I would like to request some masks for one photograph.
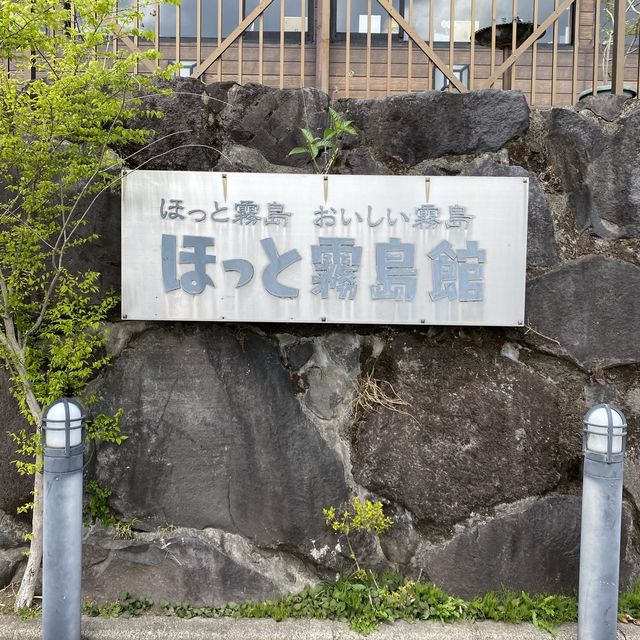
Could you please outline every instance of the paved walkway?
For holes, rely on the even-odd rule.
[[[158,616],[146,616],[132,619],[108,619],[92,618],[82,619],[82,640],[303,640],[363,640],[364,636],[350,631],[346,625],[329,621],[307,620],[291,620],[278,623],[270,620],[241,619],[201,619],[183,620]],[[411,624],[397,622],[389,625],[382,625],[378,631],[365,637],[370,640],[554,640],[551,635],[527,623],[512,625],[491,622],[442,624],[431,622]],[[21,621],[13,616],[0,616],[0,640],[41,640],[41,620]],[[618,634],[618,640],[640,640],[640,626],[620,624]],[[577,640],[576,624],[565,624],[557,627],[555,640]]]

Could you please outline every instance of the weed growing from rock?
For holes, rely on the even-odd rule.
[[[347,121],[337,112],[329,107],[330,127],[324,129],[322,137],[315,135],[310,129],[300,128],[305,141],[304,146],[293,148],[288,155],[301,154],[307,154],[309,158],[314,163],[317,173],[328,174],[334,166],[341,151],[341,144],[345,136],[357,136],[357,131],[351,121]],[[321,153],[325,163],[321,166],[317,163]]]
[[[354,532],[362,532],[379,534],[389,529],[394,523],[393,519],[385,515],[383,511],[383,506],[381,502],[373,502],[369,500],[361,501],[358,497],[354,497],[351,502],[351,508],[345,508],[338,513],[334,506],[322,509],[326,524],[335,532],[343,535],[349,547],[351,559],[356,563],[357,575],[363,577],[367,575],[361,568],[351,543],[350,534]]]

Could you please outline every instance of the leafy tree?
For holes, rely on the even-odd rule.
[[[152,76],[131,75],[136,64],[155,59],[155,52],[135,53],[114,45],[114,33],[150,37],[136,26],[143,21],[145,9],[118,8],[115,26],[116,0],[74,0],[73,4],[43,0],[0,0],[0,58],[6,59],[0,74],[0,360],[10,374],[13,394],[30,427],[12,436],[23,459],[17,463],[20,473],[35,473],[31,548],[27,568],[15,604],[17,610],[31,603],[40,569],[42,550],[42,463],[39,430],[43,407],[59,396],[80,394],[106,360],[102,350],[104,339],[100,327],[116,302],[114,295],[99,296],[99,274],[93,271],[72,272],[68,261],[74,250],[95,238],[82,229],[99,194],[117,182],[122,162],[109,148],[144,143],[150,132],[126,125],[140,110],[141,96],[150,91]],[[146,116],[161,115],[147,111]]]

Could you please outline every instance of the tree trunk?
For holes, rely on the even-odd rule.
[[[42,501],[43,491],[43,475],[40,471],[35,474],[34,491],[34,505],[32,515],[32,537],[30,545],[30,551],[26,569],[22,579],[15,603],[15,611],[32,605],[35,592],[40,576],[41,570],[41,564],[43,549],[42,539],[43,519],[43,505]],[[42,460],[40,455],[37,456],[37,463],[40,468]]]

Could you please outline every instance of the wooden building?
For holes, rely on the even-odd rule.
[[[573,105],[582,94],[610,84],[614,75],[616,93],[622,92],[623,85],[636,92],[640,83],[640,0],[182,0],[179,7],[162,3],[144,11],[143,27],[152,38],[120,36],[113,45],[133,49],[157,48],[163,56],[156,64],[179,63],[181,75],[190,75],[206,82],[231,80],[239,83],[256,82],[280,88],[318,87],[334,98],[346,97],[373,98],[425,90],[464,91],[491,87],[521,89],[533,105]],[[147,61],[137,70],[142,73],[153,70],[153,63]]]

